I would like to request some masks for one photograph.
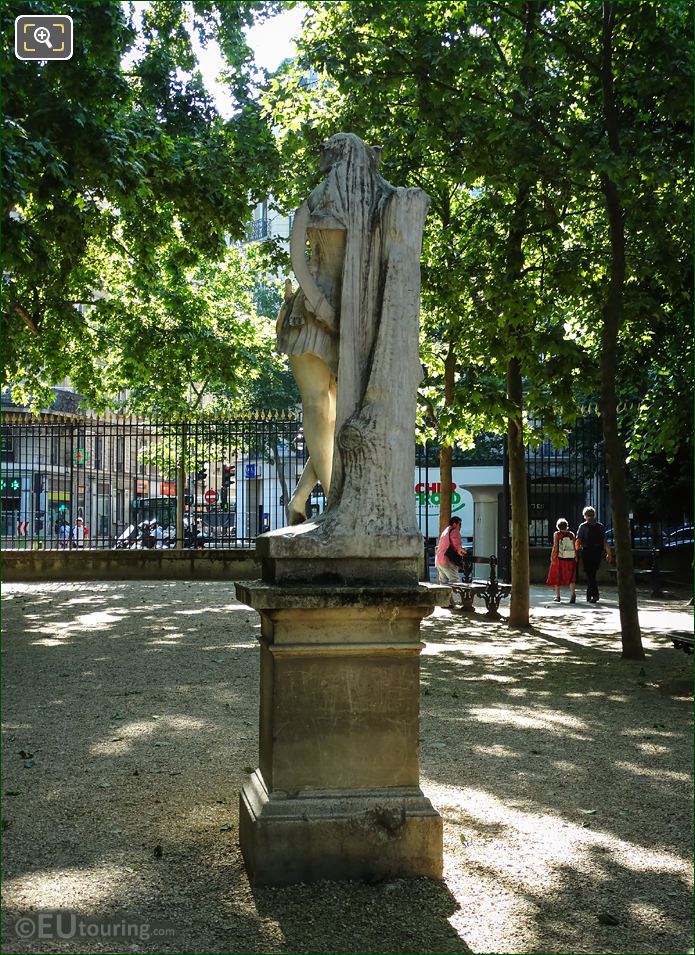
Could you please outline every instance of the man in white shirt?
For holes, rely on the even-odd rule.
[[[84,547],[85,538],[88,536],[88,531],[84,524],[83,518],[78,517],[75,525],[72,530],[72,538],[73,546],[80,548]]]

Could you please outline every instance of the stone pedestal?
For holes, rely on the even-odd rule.
[[[319,570],[310,559],[307,572],[313,583],[284,582],[282,540],[275,537],[276,548],[259,537],[258,545],[264,557],[264,576],[278,575],[283,582],[263,581],[236,584],[237,597],[261,614],[260,766],[242,790],[240,804],[240,842],[249,877],[257,885],[328,879],[365,879],[421,875],[440,878],[442,870],[442,820],[419,788],[418,754],[420,621],[437,605],[448,602],[448,589],[418,582],[370,585],[353,582],[321,585],[315,582]],[[343,571],[363,576],[366,568],[359,561]],[[299,563],[293,559],[291,577],[297,580]]]

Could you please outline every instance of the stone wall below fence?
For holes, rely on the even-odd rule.
[[[659,569],[670,576],[663,580],[664,586],[671,582],[688,586],[692,581],[691,562],[693,558],[692,547],[680,547],[661,550],[659,557]],[[549,568],[551,547],[530,547],[530,580],[532,584],[545,584]],[[615,584],[615,575],[611,573],[610,568],[616,566],[602,559],[597,577],[599,584]],[[639,569],[650,569],[652,556],[650,551],[640,550],[633,550],[634,568]],[[586,579],[580,562],[578,584],[578,588],[585,584]]]
[[[549,569],[550,562],[551,546],[545,547],[530,547],[530,580],[531,584],[545,584]],[[615,581],[609,570],[609,566],[605,560],[602,560],[598,570],[597,579],[599,584],[603,583],[607,585]],[[586,580],[580,562],[578,579],[579,585]]]
[[[2,579],[10,582],[97,580],[249,580],[261,577],[260,563],[256,558],[255,550],[230,550],[214,549],[198,551],[161,550],[135,550],[51,551],[43,550],[21,551],[2,551]]]
[[[87,580],[253,580],[261,577],[261,568],[254,549],[211,549],[200,551],[155,550],[31,551],[1,551],[2,578],[8,582]],[[662,552],[659,562],[660,570],[670,572],[670,580],[687,585],[692,581],[692,548],[678,548]],[[530,578],[532,584],[545,584],[550,560],[550,547],[531,547],[530,552]],[[616,582],[606,562],[602,560],[598,576],[599,583],[610,584]],[[650,552],[634,551],[635,567],[649,568],[651,557]],[[579,583],[585,580],[580,569]],[[484,576],[480,568],[478,576]]]

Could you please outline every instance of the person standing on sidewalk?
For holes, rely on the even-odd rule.
[[[576,600],[576,571],[577,559],[575,549],[575,536],[569,529],[567,520],[561,517],[556,524],[557,529],[553,536],[550,567],[546,582],[550,586],[555,588],[555,602],[561,602],[560,592],[561,586],[569,586],[570,594],[569,604],[574,604]]]
[[[62,511],[55,525],[55,529],[59,539],[60,548],[65,549],[69,547],[72,529],[70,523]]]
[[[78,517],[75,525],[72,530],[71,538],[73,547],[80,548],[84,548],[86,538],[90,535],[82,517]]]
[[[440,536],[435,555],[435,566],[437,573],[437,583],[445,585],[451,585],[460,581],[460,573],[463,563],[463,557],[468,551],[462,547],[461,528],[461,519],[457,517],[452,517],[449,523]],[[453,594],[451,604],[453,606]]]
[[[606,539],[604,526],[596,520],[596,512],[593,507],[588,506],[583,509],[584,522],[579,526],[576,536],[576,543],[577,551],[581,554],[583,566],[587,577],[587,588],[586,601],[596,603],[601,599],[596,578],[602,555],[604,552],[608,562],[612,563],[612,552]]]

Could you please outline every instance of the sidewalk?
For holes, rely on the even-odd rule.
[[[118,582],[81,584],[11,584],[4,586],[5,773],[4,777],[6,952],[338,952],[681,953],[691,949],[692,705],[691,658],[671,647],[669,632],[692,631],[692,610],[683,601],[640,600],[646,662],[621,662],[616,591],[607,588],[599,605],[553,603],[551,588],[532,587],[532,627],[523,631],[486,620],[481,607],[473,618],[441,609],[423,622],[421,781],[445,823],[445,882],[399,880],[373,885],[325,883],[255,891],[248,886],[238,847],[238,791],[257,758],[259,616],[236,601],[227,583]],[[104,917],[120,913],[170,926],[174,936],[114,943],[95,939],[40,941],[15,939],[11,925],[19,915],[50,908]]]
[[[599,604],[588,604],[585,599],[585,587],[580,581],[577,585],[577,601],[575,605],[568,605],[569,594],[567,588],[562,588],[560,605],[554,602],[554,591],[552,587],[537,584],[530,588],[532,613],[534,620],[551,620],[557,617],[571,615],[571,627],[576,637],[580,637],[582,628],[588,627],[593,633],[617,634],[619,644],[620,621],[616,587],[602,585]],[[680,587],[678,592],[672,591],[662,598],[650,598],[648,589],[638,590],[639,616],[643,638],[649,639],[674,631],[693,632],[693,608],[688,606],[686,593]],[[501,605],[508,615],[508,599]]]

